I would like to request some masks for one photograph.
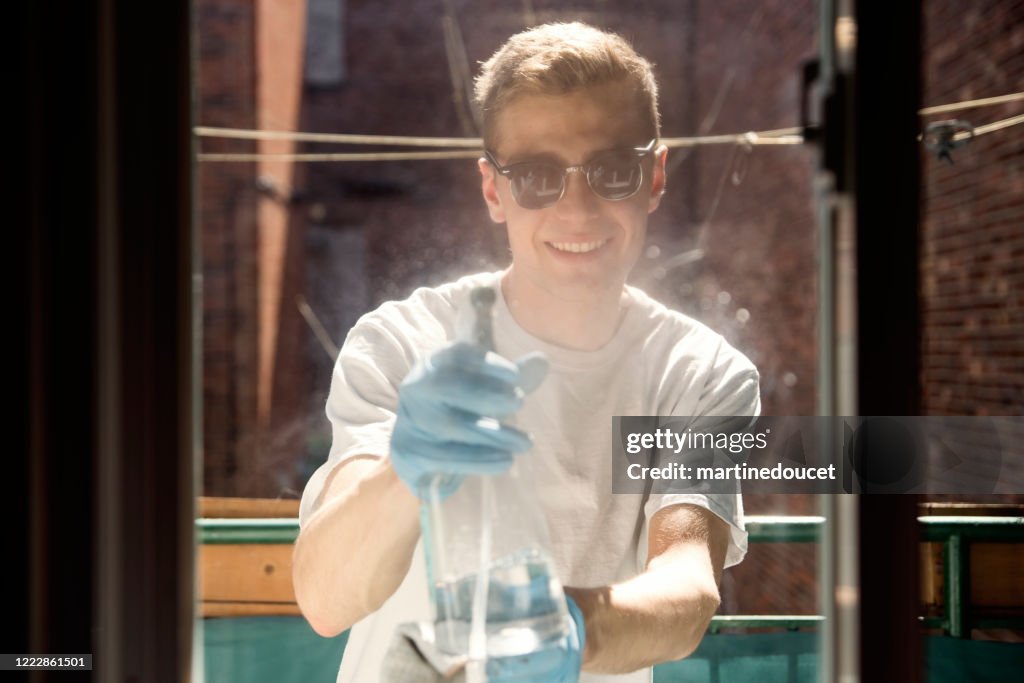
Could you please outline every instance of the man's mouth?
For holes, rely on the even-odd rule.
[[[578,253],[586,253],[594,251],[604,246],[610,239],[606,238],[601,240],[586,242],[546,242],[555,249],[563,252]]]

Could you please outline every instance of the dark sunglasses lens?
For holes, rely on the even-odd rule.
[[[518,165],[511,169],[511,190],[514,198],[523,208],[532,209],[544,208],[555,204],[561,196],[563,191],[563,171],[557,167],[545,164],[530,164]]]
[[[628,198],[637,192],[642,181],[642,171],[640,161],[635,155],[627,153],[609,155],[596,160],[590,166],[588,177],[588,182],[595,193],[608,200],[619,200]]]

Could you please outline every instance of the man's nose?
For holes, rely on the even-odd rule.
[[[568,222],[584,222],[596,216],[599,212],[599,206],[600,198],[596,196],[588,184],[585,171],[581,169],[572,169],[567,173],[565,193],[555,207],[558,216]]]

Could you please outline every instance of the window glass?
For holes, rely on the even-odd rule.
[[[508,36],[548,21],[581,20],[621,33],[656,67],[663,139],[669,145],[666,192],[648,224],[646,241],[629,281],[663,303],[709,326],[750,359],[760,372],[761,411],[767,415],[814,415],[817,404],[817,252],[812,153],[800,144],[755,145],[760,137],[793,134],[799,119],[801,67],[817,53],[817,4],[809,0],[771,5],[760,2],[561,3],[375,2],[254,3],[237,0],[195,0],[199,218],[203,265],[203,484],[206,518],[295,518],[305,482],[328,455],[333,434],[324,413],[337,351],[359,317],[422,286],[437,286],[469,273],[504,269],[510,261],[506,229],[492,222],[480,192],[479,147],[430,147],[280,136],[252,139],[252,130],[466,139],[480,136],[480,115],[472,103],[476,70]],[[287,593],[288,555],[273,547],[288,540],[264,522],[260,542],[224,555],[223,564],[256,573],[252,589],[225,572],[223,593],[213,593],[211,543],[202,550],[207,677],[213,680],[237,679],[264,666],[287,681],[312,636]],[[747,558],[723,575],[721,615],[811,616],[819,614],[814,531],[820,519],[798,520],[774,537],[764,515],[815,516],[819,502],[810,495],[745,495],[742,504],[754,523]],[[794,620],[788,631],[755,622],[708,637],[697,656],[675,667],[680,674],[714,676],[782,667],[791,680],[811,680],[816,667],[814,630]],[[787,657],[740,662],[762,636]],[[336,669],[341,645],[320,642],[324,669]],[[691,138],[758,132],[739,140],[695,145]]]

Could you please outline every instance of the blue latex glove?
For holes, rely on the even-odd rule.
[[[569,634],[545,649],[520,656],[489,659],[487,663],[487,676],[489,683],[577,683],[580,675],[582,655],[585,641],[585,631],[583,615],[573,599],[566,595],[568,611],[573,620]]]
[[[413,369],[400,387],[396,421],[391,440],[392,465],[400,478],[418,497],[425,498],[430,482],[438,475],[444,476],[442,489],[444,496],[453,492],[466,474],[499,474],[511,466],[514,454],[526,451],[531,447],[531,441],[525,433],[498,421],[520,410],[525,394],[538,386],[546,374],[548,365],[542,354],[531,354],[513,363],[493,352],[486,352],[473,344],[457,342],[440,349]]]

